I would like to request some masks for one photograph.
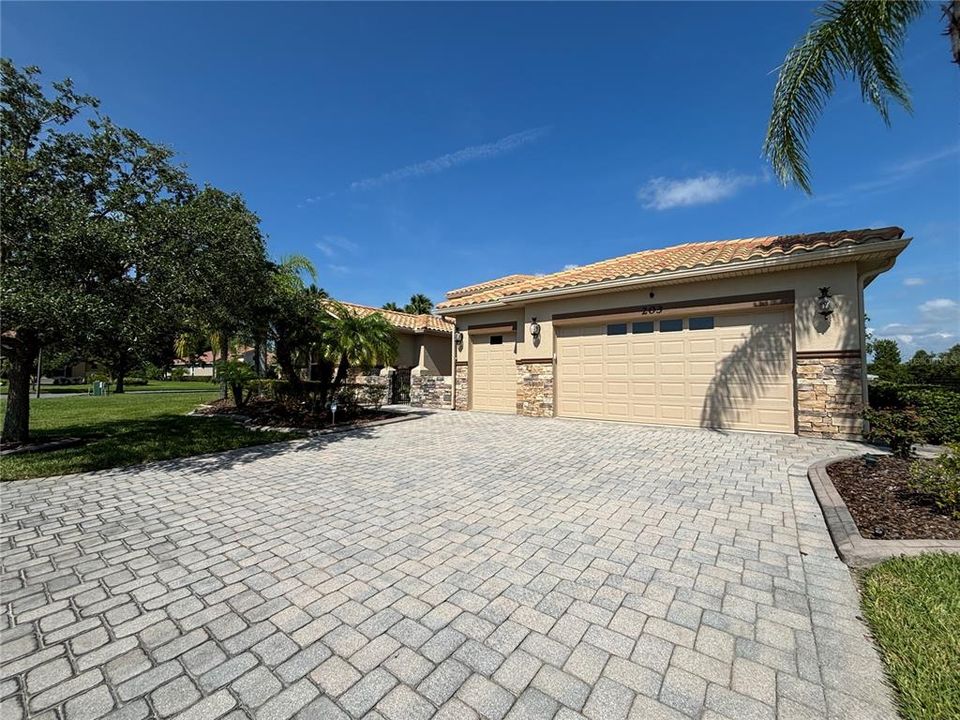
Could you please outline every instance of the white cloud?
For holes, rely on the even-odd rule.
[[[571,270],[579,267],[579,265],[577,264],[565,264],[563,268],[564,271]]]
[[[326,257],[331,258],[336,256],[344,252],[351,253],[355,253],[359,248],[358,244],[343,236],[337,235],[324,235],[321,240],[315,243],[315,247],[323,253]]]
[[[939,298],[923,302],[918,308],[921,312],[928,315],[945,316],[955,318],[960,317],[958,303],[952,299],[946,298]]]
[[[437,174],[470,162],[495,157],[515,150],[523,146],[537,141],[549,132],[550,127],[539,127],[512,134],[493,142],[464,148],[432,159],[405,166],[379,175],[352,182],[349,186],[351,190],[367,190],[387,184],[428,175]]]
[[[659,177],[652,179],[637,191],[637,198],[646,208],[659,210],[713,203],[732,197],[742,189],[762,181],[765,178],[749,175],[708,173],[693,177],[678,179]]]
[[[908,287],[914,287],[921,286],[926,284],[926,280],[924,278],[914,277],[908,277],[903,280],[903,284]]]
[[[331,271],[338,274],[347,274],[351,272],[350,268],[346,266],[337,264],[328,264],[327,268]]]
[[[912,323],[891,323],[876,331],[876,337],[894,339],[898,341],[905,357],[909,358],[919,349],[935,352],[943,351],[960,341],[960,303],[949,298],[936,298],[924,302],[917,306],[917,316]]]

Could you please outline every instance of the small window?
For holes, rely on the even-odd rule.
[[[490,335],[490,345],[503,345],[503,335]]]
[[[607,335],[623,335],[627,334],[627,327],[626,323],[620,323],[616,324],[611,324],[607,325]]]
[[[688,322],[688,326],[691,331],[696,330],[707,330],[714,329],[714,319],[711,315],[707,317],[691,317]]]
[[[669,320],[660,320],[660,332],[672,332],[681,331],[683,328],[683,323],[682,319],[673,319]]]
[[[632,325],[632,332],[635,334],[639,334],[654,333],[654,322],[649,321],[647,322],[634,322]]]

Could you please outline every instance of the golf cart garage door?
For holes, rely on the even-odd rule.
[[[605,320],[601,323],[557,326],[558,416],[638,422],[656,424],[785,432],[795,432],[792,311],[752,311],[740,314],[702,313],[668,317]]]
[[[501,330],[479,333],[472,330],[470,339],[471,347],[470,372],[470,395],[471,409],[481,411],[508,413],[515,414],[517,399],[516,340],[515,332]]]

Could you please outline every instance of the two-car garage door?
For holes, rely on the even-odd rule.
[[[557,327],[557,415],[673,425],[720,427],[794,433],[793,345],[792,312],[767,311],[620,321]]]

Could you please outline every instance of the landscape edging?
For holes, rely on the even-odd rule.
[[[826,469],[828,465],[857,456],[843,455],[816,462],[808,468],[807,476],[819,504],[831,538],[841,559],[851,567],[865,568],[893,557],[904,555],[913,556],[931,552],[941,552],[960,553],[960,541],[936,539],[872,540],[863,537],[842,497],[834,485]]]

